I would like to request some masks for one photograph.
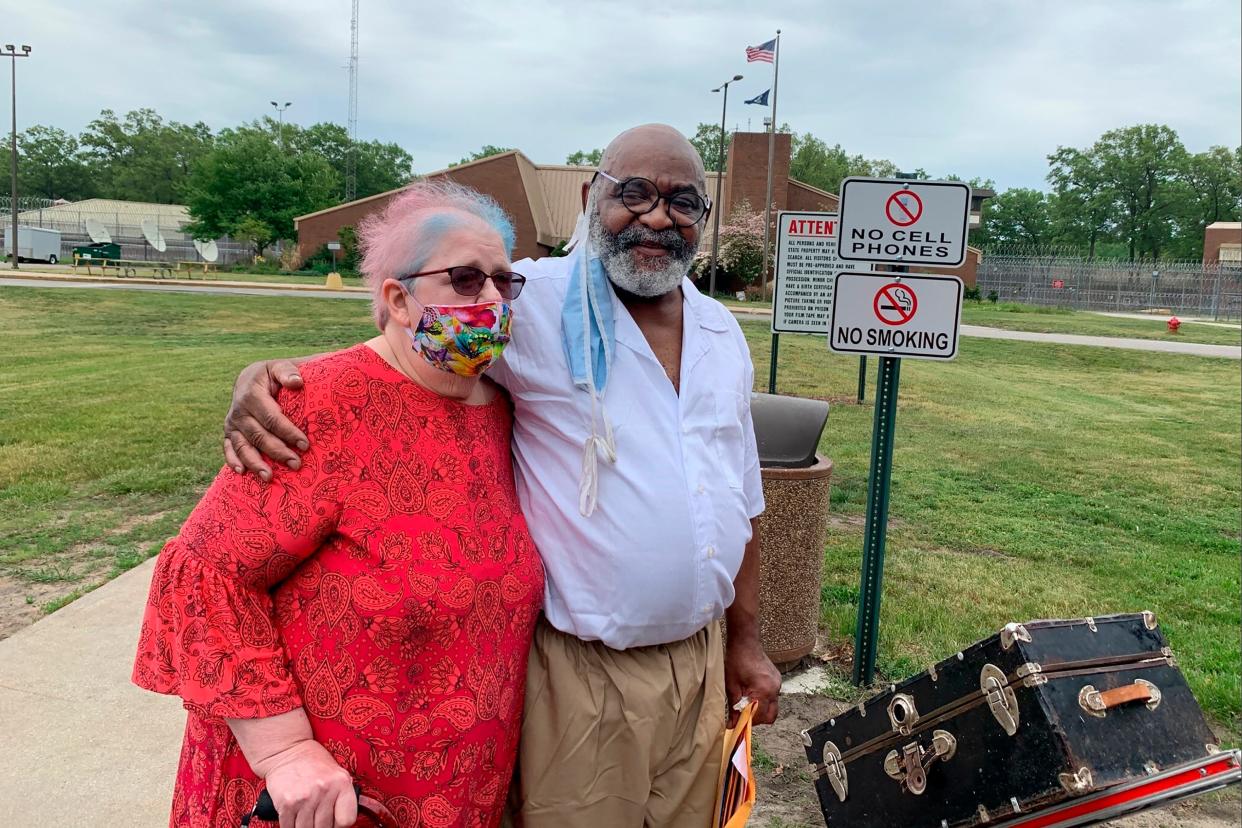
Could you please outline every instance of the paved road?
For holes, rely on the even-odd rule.
[[[1131,338],[1122,338],[1053,333],[1039,333],[1001,329],[970,325],[961,325],[962,336],[1007,340],[1118,348],[1155,352],[1162,352],[1234,359],[1242,359],[1242,347]]]
[[[969,337],[1101,347],[1108,347],[1242,360],[1242,347],[1234,346],[1067,334],[1024,332],[963,324],[961,334]],[[370,299],[369,294],[360,291],[346,292],[341,291],[222,286],[179,284],[171,285],[93,281],[89,282],[61,281],[0,277],[0,286],[171,291],[175,292],[266,296],[288,296],[343,299]],[[770,318],[771,312],[765,309],[730,308],[738,318]]]
[[[1089,311],[1094,314],[1108,317],[1138,319],[1152,321],[1166,322],[1168,318],[1177,314],[1162,315],[1124,312],[1096,311]],[[1192,323],[1226,328],[1239,329],[1239,322],[1222,322],[1195,316],[1180,316],[1180,320],[1185,323]]]

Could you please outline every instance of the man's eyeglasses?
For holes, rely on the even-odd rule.
[[[491,279],[497,290],[504,299],[511,301],[519,296],[526,281],[526,276],[513,272],[502,271],[490,274],[471,266],[457,266],[437,270],[420,272],[397,277],[398,281],[445,273],[449,274],[450,282],[456,293],[463,296],[474,298],[480,295],[487,279]]]
[[[677,226],[688,227],[698,223],[710,213],[711,201],[691,190],[681,190],[670,193],[662,193],[652,181],[641,177],[633,177],[623,180],[618,179],[600,169],[596,174],[617,185],[618,189],[617,197],[628,210],[635,215],[644,215],[653,211],[662,199],[666,202],[670,218]]]

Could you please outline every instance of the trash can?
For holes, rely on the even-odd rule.
[[[783,671],[794,667],[814,650],[820,614],[822,567],[828,527],[829,486],[833,463],[816,452],[830,409],[826,402],[789,396],[753,394],[752,411],[760,461],[766,509],[760,520],[761,555],[759,596],[761,639],[767,656]]]

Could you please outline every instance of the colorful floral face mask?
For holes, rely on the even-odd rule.
[[[433,367],[465,377],[479,376],[499,357],[509,341],[512,310],[508,302],[498,301],[464,305],[424,305],[422,315],[414,330],[407,329],[413,348]]]

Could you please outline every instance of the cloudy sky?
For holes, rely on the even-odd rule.
[[[729,127],[759,129],[764,110],[741,102],[771,86],[771,66],[745,63],[744,49],[783,31],[777,120],[866,156],[890,158],[905,168],[994,178],[1000,187],[1043,186],[1047,155],[1059,145],[1085,146],[1111,127],[1154,122],[1173,126],[1191,151],[1242,142],[1242,14],[1238,0],[888,0],[609,2],[551,0],[435,2],[361,0],[359,136],[400,142],[422,172],[439,168],[486,143],[519,147],[536,162],[558,163],[575,150],[601,146],[626,125],[663,120],[691,133],[698,122],[720,120],[720,97],[708,91],[736,72],[745,75],[730,95]],[[19,61],[19,128],[41,122],[77,132],[102,109],[153,108],[167,118],[226,126],[271,113],[270,99],[294,102],[286,117],[300,123],[346,119],[350,0],[0,0],[3,42],[28,43],[33,59]]]

